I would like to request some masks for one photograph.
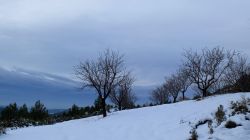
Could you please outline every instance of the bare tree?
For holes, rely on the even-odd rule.
[[[240,78],[241,78],[249,73],[250,66],[247,62],[247,58],[240,55],[238,55],[238,56],[234,61],[232,65],[230,65],[229,69],[226,70],[226,73],[223,79],[223,81],[228,89],[226,90],[232,91],[234,90],[241,91],[240,86],[240,82],[238,82]]]
[[[96,91],[102,103],[102,109],[103,117],[107,117],[106,108],[106,100],[112,91],[120,82],[124,76],[125,72],[126,74],[126,68],[125,70],[123,56],[121,55],[117,52],[112,51],[108,49],[104,53],[100,54],[100,55],[97,60],[88,60],[84,62],[80,62],[80,64],[79,65],[75,67],[75,75],[81,80],[83,88],[87,87],[94,88]]]
[[[153,91],[150,98],[151,100],[152,101],[156,104],[164,104],[169,102],[169,95],[165,88],[162,86],[160,86],[155,89]]]
[[[188,70],[184,69],[185,68],[180,68],[177,73],[176,75],[176,79],[175,79],[178,84],[180,87],[181,91],[180,91],[182,95],[182,99],[185,100],[185,94],[187,90],[190,86],[192,84],[192,80],[191,82]]]
[[[224,75],[226,71],[233,63],[234,58],[236,55],[235,51],[225,51],[223,48],[218,47],[211,49],[206,49],[208,48],[203,49],[201,55],[197,52],[190,51],[186,51],[184,55],[187,61],[183,63],[184,68],[188,70],[190,78],[191,78],[192,82],[196,84],[197,88],[199,89],[202,94],[203,97],[207,97],[210,92],[209,89],[219,81]]]
[[[248,73],[249,67],[249,65],[247,63],[247,59],[246,57],[238,56],[238,57],[234,62],[229,68],[228,70],[227,68],[226,74],[224,78],[225,85],[230,87],[237,88],[241,86],[236,84],[239,84],[238,81],[241,77]]]
[[[184,92],[184,94],[188,87],[184,86],[186,87],[183,86],[183,82],[181,78],[184,78],[179,76],[181,76],[181,74],[173,74],[169,77],[166,77],[166,79],[165,83],[161,86],[155,89],[152,93],[151,100],[158,104],[161,104],[168,103],[170,99],[170,97],[172,97],[174,104],[177,100],[178,96],[180,92]]]
[[[164,87],[166,91],[167,91],[169,95],[171,95],[173,99],[173,103],[175,103],[177,100],[177,98],[179,94],[182,90],[182,86],[181,84],[183,83],[178,82],[177,78],[178,79],[179,77],[175,74],[171,75],[171,77],[167,78],[166,77],[166,82],[164,83]]]
[[[127,73],[118,84],[119,85],[115,88],[113,90],[110,94],[109,97],[111,101],[112,102],[117,106],[119,110],[131,108],[134,106],[136,100],[136,96],[135,95],[132,91],[132,87],[134,80],[130,73]]]

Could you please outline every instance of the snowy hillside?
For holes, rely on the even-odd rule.
[[[50,126],[33,127],[9,131],[8,130],[7,135],[0,136],[0,140],[75,140],[150,140],[185,140],[190,138],[190,131],[195,124],[200,120],[208,118],[213,119],[214,117],[214,113],[219,105],[223,105],[228,115],[229,111],[230,101],[240,100],[243,95],[246,97],[250,97],[250,93],[238,93],[236,94],[229,94],[212,97],[199,101],[186,101],[174,104],[165,105],[131,110],[112,113],[106,118],[96,117],[66,122]],[[205,140],[209,138],[216,140],[250,140],[250,121],[245,119],[242,115],[237,115],[230,118],[227,116],[228,119],[234,120],[243,125],[233,129],[226,129],[223,123],[219,126],[214,126],[214,134],[209,134],[207,124],[198,128],[197,131],[199,136],[199,140]]]

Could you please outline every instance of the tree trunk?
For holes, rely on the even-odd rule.
[[[203,97],[207,97],[207,90],[205,89],[203,89],[202,92]]]
[[[182,92],[183,100],[185,100],[185,92]]]
[[[123,110],[122,109],[122,106],[120,102],[118,106],[119,111]]]
[[[173,99],[173,103],[177,103],[176,102],[177,97],[174,97]]]
[[[106,105],[105,98],[101,98],[102,104],[102,111],[103,117],[106,117],[107,115],[106,109]]]

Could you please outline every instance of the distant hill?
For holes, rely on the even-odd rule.
[[[48,112],[50,114],[60,114],[68,110],[66,109],[49,109]]]

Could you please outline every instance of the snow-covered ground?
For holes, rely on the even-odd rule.
[[[214,118],[214,113],[219,105],[223,105],[225,109],[229,112],[228,108],[230,105],[230,101],[240,100],[241,96],[250,97],[250,93],[238,93],[236,94],[229,94],[212,97],[199,101],[186,101],[174,104],[164,105],[117,112],[110,114],[107,118],[94,117],[78,120],[70,121],[49,126],[32,127],[8,131],[6,135],[0,136],[0,140],[82,140],[155,140],[184,140],[189,139],[192,126],[200,120],[207,118]],[[204,140],[209,138],[216,140],[250,140],[250,121],[245,120],[244,116],[240,115],[229,118],[243,125],[233,129],[226,129],[223,122],[220,126],[214,128],[214,134],[209,134],[207,124],[198,128],[199,139]]]

